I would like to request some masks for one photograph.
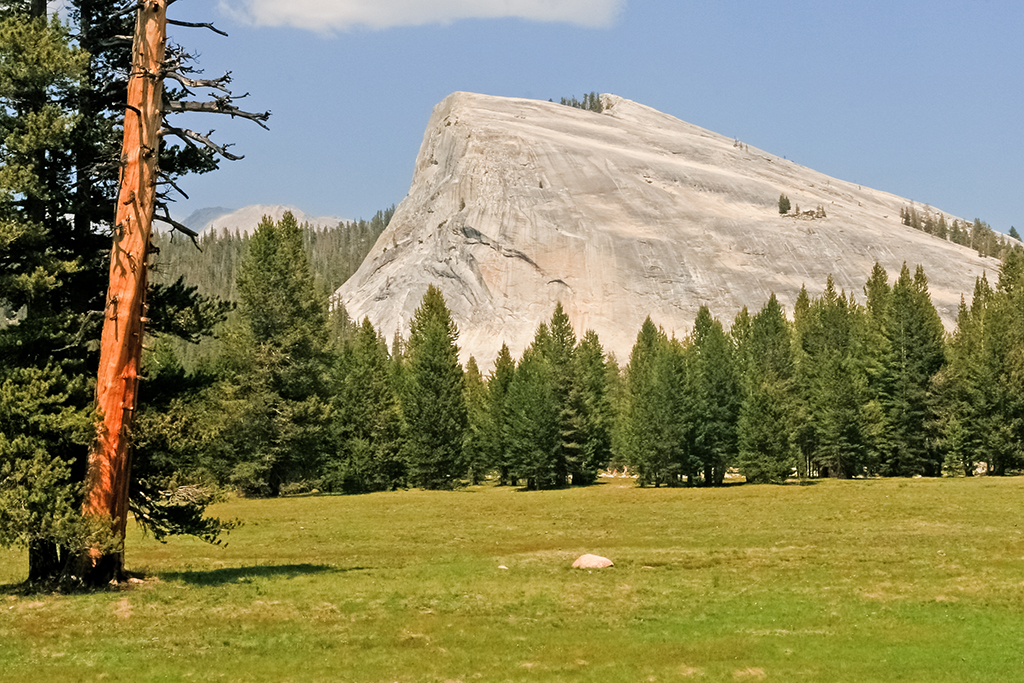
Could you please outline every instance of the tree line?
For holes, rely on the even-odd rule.
[[[915,205],[901,208],[901,222],[905,225],[954,243],[974,249],[979,255],[1000,258],[1008,251],[1020,247],[1020,238],[1015,228],[1011,226],[1009,236],[1014,242],[999,234],[987,223],[977,218],[972,222],[955,219],[947,221],[945,215],[940,212],[936,214],[926,207],[919,210]]]
[[[239,317],[225,334],[224,353],[193,373],[185,372],[172,353],[153,351],[150,368],[164,386],[182,383],[170,400],[153,400],[140,417],[139,453],[175,465],[181,472],[256,496],[311,491],[358,493],[408,487],[447,489],[492,477],[498,484],[538,489],[591,484],[606,467],[628,467],[644,486],[715,486],[733,471],[753,482],[781,482],[791,477],[920,476],[1002,474],[1024,467],[1024,399],[1018,397],[1024,354],[1024,251],[1009,252],[994,287],[980,277],[970,304],[962,302],[955,332],[947,335],[929,296],[925,271],[904,266],[894,279],[877,263],[864,287],[862,303],[829,280],[816,298],[803,288],[789,318],[774,295],[754,314],[743,308],[728,328],[701,306],[691,333],[681,338],[667,335],[649,317],[640,328],[627,364],[621,369],[592,330],[578,338],[560,303],[518,360],[503,346],[485,377],[472,357],[463,369],[458,360],[458,330],[439,290],[430,286],[414,315],[408,339],[387,340],[366,320],[354,324],[340,307],[329,313],[327,299],[316,289],[299,227],[289,215],[279,223],[265,220],[253,235],[238,273]]]

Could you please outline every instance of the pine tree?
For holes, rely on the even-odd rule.
[[[495,366],[488,383],[490,420],[491,428],[489,450],[492,455],[492,463],[498,471],[500,485],[512,484],[511,475],[511,464],[505,437],[507,430],[507,398],[509,388],[515,373],[515,365],[507,345],[503,343],[495,362]]]
[[[659,349],[665,342],[664,335],[648,316],[639,331],[625,371],[623,402],[614,437],[615,456],[638,473],[640,485],[660,483],[660,463],[654,460],[656,437],[654,430],[659,424],[656,418],[656,404],[653,390],[656,377],[656,361]]]
[[[823,295],[808,304],[803,293],[795,308],[795,323],[797,346],[797,379],[800,395],[800,410],[796,435],[797,443],[806,459],[807,474],[846,478],[862,474],[872,466],[880,420],[880,408],[870,399],[865,344],[867,325],[863,309],[836,289],[830,275]]]
[[[781,194],[778,201],[778,205],[779,213],[782,215],[788,214],[791,208],[791,203],[789,198],[785,194]]]
[[[364,319],[340,354],[337,366],[337,378],[333,399],[334,440],[338,451],[326,454],[321,484],[324,490],[356,493],[397,489],[405,483],[405,467],[401,457],[402,437],[402,419],[398,396],[392,384],[390,361],[385,340],[379,336],[368,319]]]
[[[728,468],[734,464],[737,451],[737,424],[741,398],[738,373],[735,366],[733,341],[726,335],[720,322],[712,317],[706,306],[701,306],[696,319],[691,343],[693,351],[689,371],[693,405],[691,425],[692,458],[703,468],[703,485],[721,485]]]
[[[549,362],[539,349],[546,340],[546,326],[541,324],[533,344],[525,351],[514,373],[506,397],[506,417],[504,433],[505,446],[513,480],[525,480],[527,488],[532,490],[551,488],[561,485],[558,469],[558,460],[561,441],[559,432],[558,407],[553,388],[552,372]]]
[[[266,217],[251,237],[249,253],[239,268],[239,324],[229,333],[224,359],[226,373],[220,409],[229,418],[224,439],[231,445],[232,483],[244,492],[260,495],[277,495],[283,486],[316,479],[330,443],[328,402],[331,359],[326,298],[316,289],[302,245],[302,233],[292,214],[286,213],[278,224]]]
[[[465,373],[465,396],[468,418],[463,447],[463,461],[467,469],[470,483],[476,485],[482,482],[491,469],[492,457],[488,439],[493,429],[488,388],[480,372],[475,359],[471,356],[468,361]]]
[[[439,289],[431,285],[425,293],[420,307],[414,312],[408,344],[408,361],[403,382],[402,406],[407,425],[407,434],[405,454],[411,484],[425,489],[450,489],[458,485],[465,470],[462,460],[462,446],[468,418],[464,390],[463,371],[458,361],[458,331]]]
[[[599,471],[607,465],[611,457],[612,408],[608,383],[609,371],[602,347],[596,332],[588,330],[576,348],[574,357],[575,367],[575,379],[571,398],[580,425],[576,430],[581,436],[578,461],[569,464],[573,485],[586,485],[594,482]]]
[[[932,382],[944,363],[944,330],[940,319],[931,302],[924,273],[920,266],[913,279],[905,263],[891,293],[891,311],[886,330],[887,351],[884,361],[884,391],[882,401],[886,419],[886,435],[880,472],[888,476],[908,476],[919,474],[940,475],[942,462],[936,451],[933,430],[935,422],[935,402],[932,392]]]
[[[795,417],[794,366],[791,331],[781,306],[773,293],[768,301],[752,321],[746,349],[748,361],[742,374],[745,388],[738,424],[738,467],[749,483],[783,482],[796,465],[795,451],[790,438],[790,430]]]

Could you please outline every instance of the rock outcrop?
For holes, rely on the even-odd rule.
[[[406,337],[410,319],[429,283],[441,287],[458,325],[463,359],[473,354],[484,369],[491,366],[502,341],[518,356],[560,299],[578,332],[594,328],[607,348],[624,364],[643,320],[648,315],[669,333],[687,334],[702,303],[728,324],[743,305],[757,310],[773,291],[790,312],[802,284],[813,295],[820,292],[828,275],[858,298],[875,260],[895,276],[903,262],[925,266],[934,303],[947,326],[951,325],[962,293],[970,294],[976,277],[999,266],[997,260],[981,258],[971,250],[901,225],[900,212],[910,200],[833,178],[619,97],[603,94],[603,114],[545,102],[455,92],[434,108],[418,158],[411,190],[360,269],[335,294],[355,320],[366,316],[389,339],[396,330]],[[822,206],[825,218],[779,216],[780,193],[805,212]]]

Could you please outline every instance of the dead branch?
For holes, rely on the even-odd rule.
[[[154,214],[153,218],[167,224],[171,225],[173,229],[178,231],[190,238],[195,246],[201,251],[197,239],[199,235],[195,231],[181,223],[174,220],[170,216],[166,206],[162,206],[165,215]]]
[[[235,155],[227,152],[227,148],[231,146],[230,144],[218,145],[208,138],[214,131],[211,130],[208,134],[204,135],[188,129],[174,127],[168,126],[161,131],[161,135],[171,134],[181,139],[192,147],[197,148],[193,141],[200,143],[212,151],[231,161],[241,160],[245,156]]]
[[[211,23],[205,23],[187,22],[176,20],[168,19],[167,23],[172,25],[191,28],[206,28],[220,35],[227,37],[227,33],[217,28]]]
[[[165,103],[165,112],[170,113],[198,112],[223,114],[233,117],[245,118],[254,121],[264,129],[269,129],[265,123],[271,115],[270,111],[259,113],[244,111],[232,104],[232,97],[216,98],[212,101],[201,102],[185,101],[169,101]]]
[[[183,197],[187,200],[191,198],[173,181],[175,180],[169,175],[164,173],[160,173],[161,180],[161,184],[165,184],[168,185],[176,191]]]
[[[190,95],[193,94],[188,88],[206,88],[219,90],[230,95],[230,91],[226,86],[231,80],[231,72],[227,72],[223,76],[213,79],[193,79],[185,76],[183,72],[176,70],[169,70],[165,72],[165,77],[169,78],[176,81],[183,86]]]

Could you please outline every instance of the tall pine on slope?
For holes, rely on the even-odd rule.
[[[278,224],[265,217],[251,238],[249,251],[238,276],[240,322],[228,336],[224,357],[226,374],[220,408],[227,419],[224,437],[229,446],[232,482],[244,492],[261,495],[277,495],[283,486],[316,478],[330,441],[328,395],[331,358],[326,298],[316,290],[302,244],[302,232],[291,213],[286,213]]]
[[[794,365],[790,326],[774,294],[753,319],[743,347],[748,361],[743,368],[744,395],[738,421],[739,439],[738,467],[749,483],[779,483],[786,479],[796,464],[795,450],[790,439],[791,429],[795,416],[795,387],[793,379]]]
[[[408,361],[404,372],[402,405],[407,427],[405,452],[410,484],[427,489],[450,489],[458,485],[465,470],[462,460],[462,446],[468,419],[465,399],[463,371],[458,361],[458,331],[439,289],[430,284],[413,316],[408,344]]]

